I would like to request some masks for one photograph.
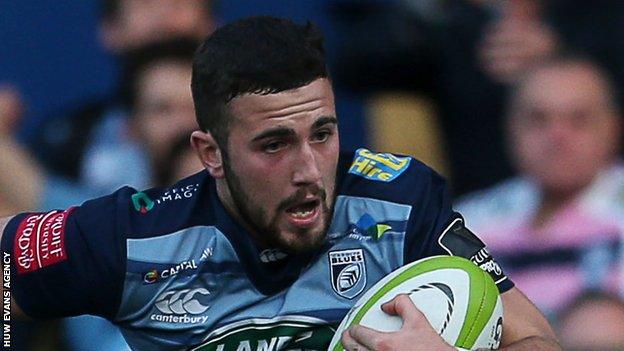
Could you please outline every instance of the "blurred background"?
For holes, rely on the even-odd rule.
[[[343,149],[366,148],[413,155],[448,178],[458,209],[464,216],[468,227],[479,235],[515,282],[551,320],[567,350],[624,350],[624,167],[622,163],[622,104],[624,100],[624,2],[608,0],[320,0],[309,1],[163,0],[0,1],[0,39],[4,46],[0,59],[0,215],[70,206],[128,184],[138,188],[165,186],[202,168],[188,148],[188,135],[195,125],[189,85],[193,51],[204,37],[220,25],[250,15],[268,14],[316,24],[323,31],[335,92]],[[117,329],[106,321],[90,316],[55,321],[17,324],[12,336],[15,350],[128,350]]]

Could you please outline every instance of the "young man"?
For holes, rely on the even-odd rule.
[[[11,256],[13,307],[35,318],[94,313],[118,323],[130,345],[137,350],[243,350],[326,349],[335,327],[367,288],[401,265],[430,255],[449,254],[471,257],[484,252],[484,245],[464,227],[460,216],[452,211],[442,178],[414,159],[360,149],[353,153],[340,153],[332,88],[325,65],[321,37],[313,28],[270,17],[256,17],[235,22],[216,31],[197,52],[193,70],[192,90],[200,130],[192,133],[191,142],[206,170],[182,180],[170,188],[139,191],[125,187],[113,194],[64,211],[20,214],[5,221],[1,248]],[[405,328],[394,334],[379,333],[359,327],[342,335],[348,350],[451,350],[407,299],[396,298],[390,310],[406,319]],[[540,314],[503,274],[492,273],[502,293],[506,313],[502,345],[518,350],[558,350],[552,330]],[[336,282],[338,275],[347,268],[358,272],[348,284]]]

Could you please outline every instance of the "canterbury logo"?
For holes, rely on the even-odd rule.
[[[192,314],[200,314],[206,311],[210,307],[201,304],[197,299],[211,294],[206,288],[196,288],[194,289],[185,289],[177,291],[169,291],[162,294],[157,298],[155,305],[163,314],[173,314],[182,315],[187,313]]]

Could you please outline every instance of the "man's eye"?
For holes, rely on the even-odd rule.
[[[332,131],[324,130],[322,131],[316,132],[313,137],[313,140],[316,142],[324,142],[328,140],[332,133],[330,132]]]
[[[263,151],[269,153],[274,153],[280,150],[286,146],[286,143],[285,143],[281,141],[276,141],[265,144],[263,147]]]

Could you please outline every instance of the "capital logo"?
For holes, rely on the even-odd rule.
[[[208,247],[203,250],[201,255],[200,257],[200,261],[204,261],[213,256],[214,251],[212,247]]]
[[[151,210],[154,206],[155,205],[153,201],[143,192],[139,192],[132,195],[131,198],[135,210],[143,214],[144,214]]]
[[[144,275],[144,282],[148,284],[150,284],[156,282],[158,278],[158,271],[154,269],[148,272]]]
[[[332,288],[336,293],[345,298],[352,299],[361,293],[364,289],[366,285],[366,267],[364,257],[363,249],[349,249],[351,250],[329,251],[329,266]]]
[[[195,259],[191,259],[174,264],[159,270],[153,269],[143,273],[143,284],[151,284],[159,281],[163,281],[175,276],[179,276],[188,277],[193,275],[197,273],[200,268],[198,264],[200,264],[206,260],[201,259],[197,262]]]

